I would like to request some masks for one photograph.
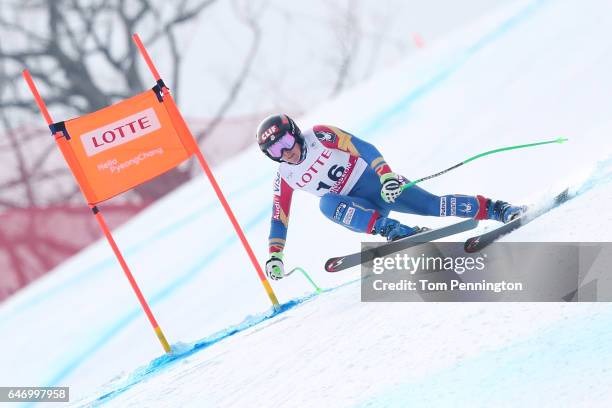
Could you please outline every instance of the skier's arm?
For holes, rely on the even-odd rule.
[[[358,138],[355,136],[336,127],[318,125],[314,127],[314,131],[318,138],[326,147],[339,149],[347,152],[352,155],[360,157],[365,160],[376,173],[380,176],[392,171],[384,159],[382,155],[375,146]]]
[[[351,136],[352,143],[356,148],[361,156],[380,177],[381,187],[381,196],[385,202],[392,203],[403,192],[402,187],[406,181],[401,175],[394,173],[384,159],[381,154],[375,146],[364,141],[354,136]]]
[[[402,187],[406,181],[402,176],[394,173],[384,159],[382,155],[375,146],[360,139],[351,134],[333,126],[322,126],[320,125],[313,128],[317,137],[326,147],[339,149],[360,157],[367,162],[372,169],[379,175],[381,183],[381,196],[384,201],[391,203],[402,193]]]
[[[287,234],[289,214],[293,190],[282,178],[278,172],[274,184],[274,192],[272,214],[269,238],[269,249],[270,257],[266,263],[266,273],[269,278],[274,280],[278,280],[284,278],[283,251]]]
[[[287,234],[289,215],[292,197],[293,193],[293,189],[283,180],[278,172],[276,178],[274,185],[274,192],[272,213],[269,240],[269,254],[282,253],[284,247]]]

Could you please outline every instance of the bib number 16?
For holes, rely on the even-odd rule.
[[[327,174],[329,180],[335,184],[342,176],[345,170],[345,167],[336,165],[332,165],[334,166],[331,166]],[[317,189],[317,191],[323,189],[327,189],[328,191],[331,187],[332,186],[323,182],[319,182]]]

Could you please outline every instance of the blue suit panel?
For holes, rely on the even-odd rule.
[[[320,198],[320,208],[323,214],[332,221],[354,231],[370,233],[374,223],[378,217],[387,217],[391,211],[429,216],[454,216],[472,218],[476,216],[479,208],[478,197],[461,195],[453,195],[437,196],[415,185],[403,191],[394,203],[388,203],[383,200],[380,194],[381,185],[377,174],[369,167],[362,175],[356,184],[347,196],[329,193]]]

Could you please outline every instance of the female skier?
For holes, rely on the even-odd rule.
[[[402,238],[421,232],[424,228],[406,226],[388,216],[391,211],[431,216],[456,216],[480,220],[491,219],[506,223],[518,216],[524,211],[524,207],[511,205],[503,201],[494,201],[483,196],[451,195],[437,196],[415,185],[403,191],[401,187],[409,181],[392,170],[376,147],[336,127],[318,125],[301,132],[295,122],[284,113],[267,117],[258,126],[256,134],[257,142],[263,152],[271,159],[280,163],[274,184],[273,209],[269,239],[270,257],[266,264],[266,273],[273,281],[284,278],[283,254],[293,191],[299,189],[320,196],[320,209],[325,216],[334,222],[356,232],[381,235],[390,241]]]

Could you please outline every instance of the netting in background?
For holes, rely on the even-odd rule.
[[[8,210],[0,214],[0,302],[19,289],[52,269],[66,259],[77,253],[88,245],[102,237],[99,227],[89,208],[83,204],[73,206],[58,206],[47,208],[28,208]],[[111,229],[119,226],[143,209],[147,205],[123,204],[108,204],[100,206]]]

